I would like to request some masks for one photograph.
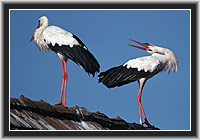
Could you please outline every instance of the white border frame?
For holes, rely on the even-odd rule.
[[[10,31],[11,33],[10,26],[10,11],[15,10],[26,10],[30,11],[31,10],[35,11],[44,10],[57,10],[59,11],[64,10],[62,11],[67,10],[67,11],[72,10],[72,11],[75,10],[89,10],[93,11],[91,10],[109,11],[109,10],[113,11],[117,11],[122,10],[122,11],[131,10],[137,11],[146,10],[154,10],[152,11],[157,10],[155,11],[160,10],[166,11],[171,10],[169,11],[174,10],[189,10],[190,12],[190,130],[10,130],[10,114],[9,115],[8,113],[9,119],[9,131],[30,131],[28,132],[33,131],[129,131],[127,132],[134,131],[146,131],[144,132],[151,131],[191,131],[191,9],[9,9],[9,48],[11,47],[10,44]],[[9,50],[9,79],[10,77],[10,48]],[[10,98],[10,78],[9,80],[9,100]],[[9,113],[10,113],[10,99],[9,101]]]

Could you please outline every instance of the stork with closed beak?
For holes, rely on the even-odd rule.
[[[140,123],[141,125],[146,124],[147,126],[151,126],[146,117],[144,110],[142,106],[141,99],[142,92],[145,82],[150,78],[162,71],[168,70],[170,72],[171,70],[176,71],[178,71],[178,63],[175,55],[171,50],[153,45],[149,43],[141,43],[132,39],[129,39],[145,47],[142,47],[128,44],[130,45],[128,46],[132,46],[146,51],[152,55],[150,56],[146,56],[130,60],[124,64],[107,70],[107,71],[100,73],[99,78],[99,82],[102,82],[106,87],[111,88],[118,86],[119,87],[125,84],[127,84],[131,82],[138,81],[139,85],[139,91],[137,96],[137,100],[139,105]],[[144,122],[143,124],[142,117],[142,113],[144,118]]]
[[[58,104],[61,105],[62,103],[63,89],[64,87],[64,102],[63,104],[66,108],[66,88],[67,80],[68,74],[67,76],[66,62],[69,58],[73,61],[86,71],[88,74],[92,74],[94,76],[96,72],[100,72],[99,71],[100,66],[98,62],[85,45],[78,37],[71,33],[59,27],[55,26],[48,26],[49,22],[47,17],[46,16],[42,16],[39,20],[39,24],[33,36],[30,41],[30,42],[34,39],[38,48],[41,52],[44,52],[48,50],[51,50],[55,52],[61,60],[62,67],[63,73],[63,78],[62,83],[61,94],[60,99]]]

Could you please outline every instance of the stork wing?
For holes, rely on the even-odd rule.
[[[151,56],[144,56],[146,57],[142,57],[130,60],[123,65],[124,67],[125,65],[128,69],[131,68],[137,68],[138,71],[144,70],[146,72],[148,71],[152,73],[155,69],[161,68],[161,63],[157,57]]]
[[[94,76],[96,72],[99,72],[100,65],[93,55],[90,53],[88,49],[82,41],[76,36],[58,27],[52,26],[50,26],[44,30],[43,33],[43,37],[47,44],[51,50],[57,53],[59,53],[68,58],[69,58],[83,68],[85,71]]]
[[[56,26],[50,26],[46,28],[45,29],[42,33],[42,36],[44,40],[47,44],[50,44],[51,43],[53,47],[56,43],[57,44],[60,46],[65,45],[69,45],[71,47],[75,46],[73,45],[77,45],[81,44],[76,40],[77,39],[72,36],[74,35],[69,32],[63,29]]]
[[[99,82],[101,82],[109,88],[112,88],[117,86],[121,86],[128,83],[133,82],[142,78],[148,78],[154,75],[162,70],[161,67],[162,64],[156,59],[153,63],[153,60],[150,60],[150,56],[146,56],[148,57],[137,58],[137,59],[130,60],[126,63],[125,64],[120,66],[114,67],[104,72],[100,73],[99,77]]]

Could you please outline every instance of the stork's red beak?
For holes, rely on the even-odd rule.
[[[34,35],[33,35],[29,42],[30,42],[34,39]],[[40,26],[40,24],[39,24],[37,28],[41,27]]]
[[[148,45],[142,43],[134,40],[132,39],[130,39],[130,40],[135,42],[143,46],[145,47],[142,47],[129,44],[127,45],[132,46],[140,49],[147,50],[148,49]]]
[[[31,42],[34,38],[34,37],[33,35],[29,42]]]

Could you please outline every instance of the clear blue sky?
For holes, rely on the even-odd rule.
[[[83,41],[99,62],[101,67],[100,72],[104,71],[111,67],[121,65],[130,59],[150,55],[142,50],[128,46],[129,42],[135,44],[128,39],[131,38],[143,42],[147,42],[170,49],[176,54],[179,64],[179,71],[175,73],[162,72],[147,81],[142,94],[142,101],[145,112],[150,123],[164,130],[190,130],[190,10],[61,10],[57,11],[53,10],[30,10],[26,11],[18,10],[12,10],[10,13],[10,72],[10,97],[17,97],[23,95],[34,100],[43,100],[51,104],[55,104],[59,102],[62,79],[62,69],[60,60],[56,54],[50,51],[44,54],[41,53],[36,46],[35,42],[28,43],[33,34],[38,24],[38,19],[45,14],[49,19],[50,25],[56,25],[76,35]],[[138,103],[136,99],[139,87],[137,82],[111,89],[106,88],[103,84],[98,84],[98,78],[90,76],[70,59],[67,63],[68,78],[67,89],[67,105],[72,108],[76,105],[85,107],[92,112],[100,111],[110,117],[114,118],[118,116],[127,121],[139,123],[139,114]]]

